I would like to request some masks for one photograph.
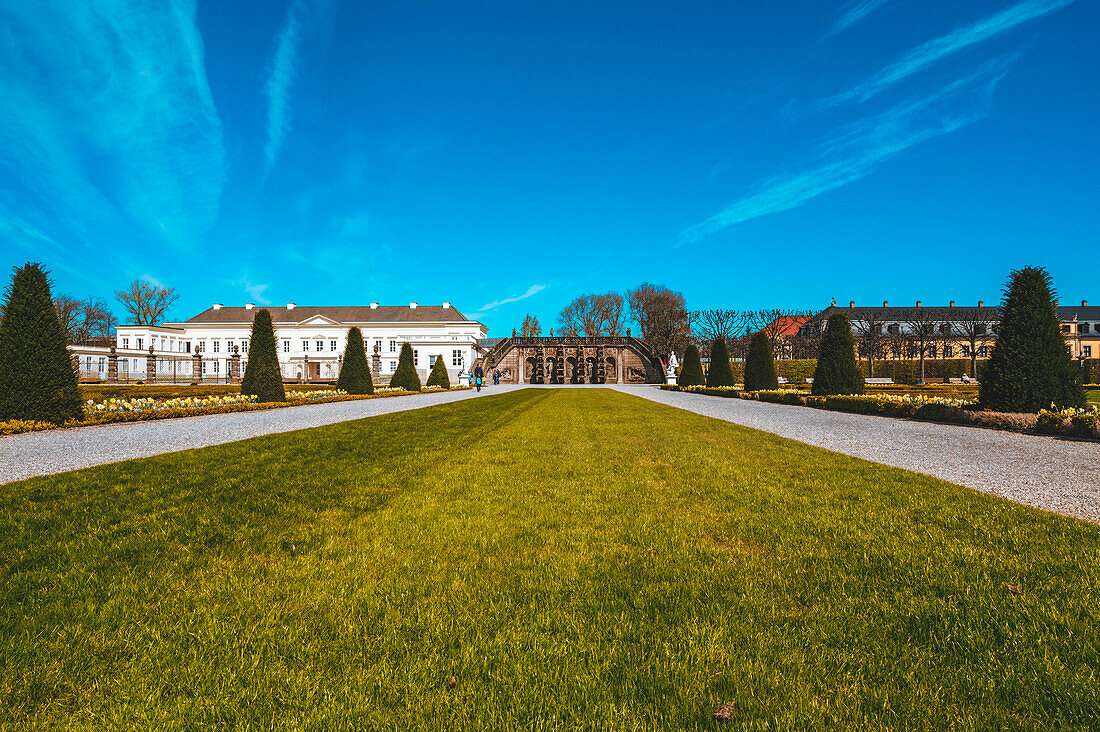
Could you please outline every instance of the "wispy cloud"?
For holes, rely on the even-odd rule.
[[[216,217],[225,173],[222,127],[206,80],[203,43],[196,26],[196,0],[176,0],[137,4],[123,0],[104,0],[94,3],[9,3],[4,10],[4,31],[0,39],[0,121],[0,177],[21,203],[30,202],[39,208],[50,228],[42,233],[64,243],[99,239],[105,229],[124,233],[131,244],[150,234],[181,245],[210,226]],[[36,221],[24,221],[25,228],[36,228]]]
[[[826,34],[826,37],[834,35],[843,31],[862,20],[871,13],[892,0],[855,0],[842,8],[839,16]]]
[[[263,305],[269,305],[272,301],[264,295],[269,286],[268,284],[259,284],[253,283],[247,278],[232,281],[229,283],[240,287],[250,296],[251,301]]]
[[[487,303],[470,315],[474,317],[478,317],[499,308],[504,305],[520,301],[529,298],[546,289],[546,285],[534,284],[529,287],[526,292],[520,295],[505,298],[501,300]]]
[[[958,28],[944,35],[926,42],[910,51],[898,60],[854,88],[831,99],[832,104],[854,101],[862,102],[874,97],[896,84],[942,59],[1007,32],[1022,24],[1049,14],[1072,4],[1075,0],[1024,0],[1012,6],[967,26]]]
[[[956,131],[987,116],[992,107],[992,94],[997,84],[1007,71],[1011,58],[997,58],[933,94],[898,105],[882,113],[841,128],[823,142],[817,152],[819,164],[804,171],[783,174],[764,180],[755,190],[706,220],[683,231],[678,246],[750,220],[795,208],[823,194],[864,178],[885,162],[922,142]]]
[[[283,147],[290,127],[289,95],[296,75],[300,56],[299,50],[310,20],[328,10],[330,3],[325,0],[292,0],[288,12],[286,21],[278,36],[267,79],[264,86],[264,92],[268,99],[267,130],[267,141],[265,147],[265,174],[269,172]]]

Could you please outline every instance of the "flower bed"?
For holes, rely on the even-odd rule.
[[[662,390],[687,392],[714,396],[731,397],[797,406],[803,406],[852,413],[916,419],[1023,432],[1072,436],[1100,439],[1100,412],[1095,408],[1088,409],[1044,410],[1037,414],[992,412],[979,410],[975,402],[965,399],[927,394],[883,394],[816,396],[793,390],[746,392],[730,388],[683,387],[663,385]]]
[[[63,427],[74,427],[114,423],[130,422],[271,409],[312,404],[399,396],[412,393],[400,387],[376,387],[374,395],[352,395],[338,389],[286,390],[287,402],[256,402],[256,396],[233,394],[158,399],[143,397],[130,399],[110,397],[101,401],[90,399],[84,403],[84,419],[67,422]],[[0,421],[0,436],[58,428],[52,423],[21,420]],[[423,391],[444,391],[443,387],[432,387]],[[459,391],[467,387],[453,387]]]

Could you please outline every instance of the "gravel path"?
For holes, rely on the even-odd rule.
[[[621,391],[706,416],[717,418],[852,456],[937,477],[959,485],[1007,498],[1017,502],[1100,524],[1100,443],[875,416],[859,415],[737,399],[662,391],[655,387],[621,387]]]
[[[130,423],[121,423],[28,433],[0,438],[0,484],[18,480],[131,459],[231,442],[262,435],[314,427],[379,415],[411,410],[503,392],[512,388],[501,385],[478,393],[474,390],[428,393],[416,395],[310,405],[246,412],[220,414]]]

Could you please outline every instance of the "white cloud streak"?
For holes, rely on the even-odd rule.
[[[57,0],[6,4],[2,14],[4,31],[0,39],[0,133],[0,179],[5,180],[3,196],[20,202],[11,209],[22,213],[30,203],[40,214],[22,222],[24,231],[49,226],[43,234],[65,245],[76,241],[89,248],[108,231],[126,240],[114,244],[133,244],[151,232],[173,244],[185,245],[215,221],[226,170],[222,128],[206,79],[203,43],[196,25],[196,0],[168,0],[152,3],[105,0],[73,3]]]
[[[874,172],[886,161],[925,141],[959,130],[984,118],[992,110],[992,94],[997,84],[1007,71],[1011,59],[999,58],[929,96],[910,101],[840,129],[822,143],[818,151],[819,164],[805,171],[779,175],[762,181],[755,190],[701,223],[684,230],[677,245],[682,245],[750,220],[795,208],[823,194],[859,180]]]
[[[287,15],[286,21],[278,36],[267,79],[263,90],[268,99],[267,130],[267,141],[265,147],[265,175],[269,173],[284,145],[291,125],[289,105],[289,97],[292,85],[297,74],[297,68],[300,58],[299,50],[309,22],[326,3],[322,0],[292,0]]]
[[[520,301],[531,297],[546,289],[546,285],[534,284],[529,287],[523,294],[506,298],[488,303],[484,305],[475,312],[470,315],[476,317],[483,315],[496,309],[504,305]]]
[[[843,31],[862,20],[871,13],[892,0],[857,0],[843,7],[840,16],[826,33],[826,37],[834,35]]]
[[[965,27],[961,27],[917,47],[858,86],[829,100],[834,104],[856,101],[863,102],[876,96],[898,83],[934,64],[942,59],[1007,32],[1022,24],[1057,11],[1071,4],[1077,0],[1025,0]]]

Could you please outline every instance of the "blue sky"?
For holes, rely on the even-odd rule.
[[[657,281],[685,293],[690,308],[823,307],[830,302],[995,301],[1009,269],[1032,263],[1048,267],[1065,301],[1100,300],[1097,255],[1100,250],[1100,86],[1100,4],[1093,0],[876,0],[733,3],[366,3],[347,0],[195,1],[43,0],[0,5],[0,245],[7,263],[44,262],[61,292],[106,297],[136,277],[172,285],[182,295],[172,315],[184,319],[214,303],[341,304],[450,301],[503,336],[530,311],[548,325],[572,297]]]

